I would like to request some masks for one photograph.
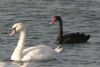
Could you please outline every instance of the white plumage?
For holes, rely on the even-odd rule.
[[[26,32],[25,25],[23,23],[17,23],[13,25],[11,34],[9,35],[11,36],[15,34],[17,32],[19,32],[20,36],[19,35],[19,40],[17,46],[14,51],[11,57],[11,60],[18,61],[22,61],[37,60],[47,60],[56,58],[57,53],[58,53],[63,50],[61,49],[63,48],[58,47],[54,49],[51,48],[51,47],[44,45],[39,45],[37,46],[31,47],[24,49],[25,40],[26,36],[25,38],[26,34]]]

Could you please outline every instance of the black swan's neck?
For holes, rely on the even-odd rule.
[[[62,20],[60,16],[58,19],[59,24],[58,25],[59,31],[57,37],[57,42],[58,44],[62,44],[63,42],[63,31]]]

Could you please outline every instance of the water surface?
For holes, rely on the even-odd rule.
[[[23,23],[26,23],[27,27],[27,34],[26,45],[24,46],[28,47],[41,44],[47,45],[53,47],[51,48],[55,48],[57,45],[56,43],[55,45],[56,34],[58,31],[57,27],[58,26],[54,25],[53,26],[49,24],[50,18],[56,15],[58,15],[62,17],[63,21],[64,33],[75,32],[84,32],[87,34],[91,34],[91,37],[88,43],[74,44],[64,44],[64,51],[61,53],[60,54],[57,60],[48,61],[44,62],[25,62],[23,66],[24,67],[99,67],[100,65],[100,0],[0,0],[0,67],[19,67],[19,65],[18,64],[14,64],[10,61],[10,57],[13,51],[16,46],[18,39],[18,35],[15,37],[10,38],[9,35],[9,31],[14,23],[21,20],[28,20]]]

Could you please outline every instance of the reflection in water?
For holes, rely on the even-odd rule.
[[[14,62],[13,64],[17,65],[19,67],[32,67],[28,65],[32,65],[30,63],[22,62]]]
[[[0,67],[46,67],[50,66],[50,67],[54,65],[59,65],[59,64],[62,66],[64,65],[62,65],[61,64],[63,64],[63,60],[60,58],[58,59],[51,60],[39,61],[33,61],[19,62],[7,61],[8,62],[4,61],[6,62],[0,62]]]
[[[28,63],[24,62],[23,65],[19,65],[19,67],[38,67],[38,65],[32,62],[30,63],[29,61]]]
[[[18,63],[6,62],[0,62],[0,67],[38,67],[36,63],[32,62],[22,62],[24,63],[20,62],[22,63]]]

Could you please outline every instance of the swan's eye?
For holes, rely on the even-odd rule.
[[[12,28],[11,31],[14,31],[12,30],[16,31],[16,27],[14,28]]]
[[[16,26],[15,28],[12,29],[15,30],[16,30]]]

